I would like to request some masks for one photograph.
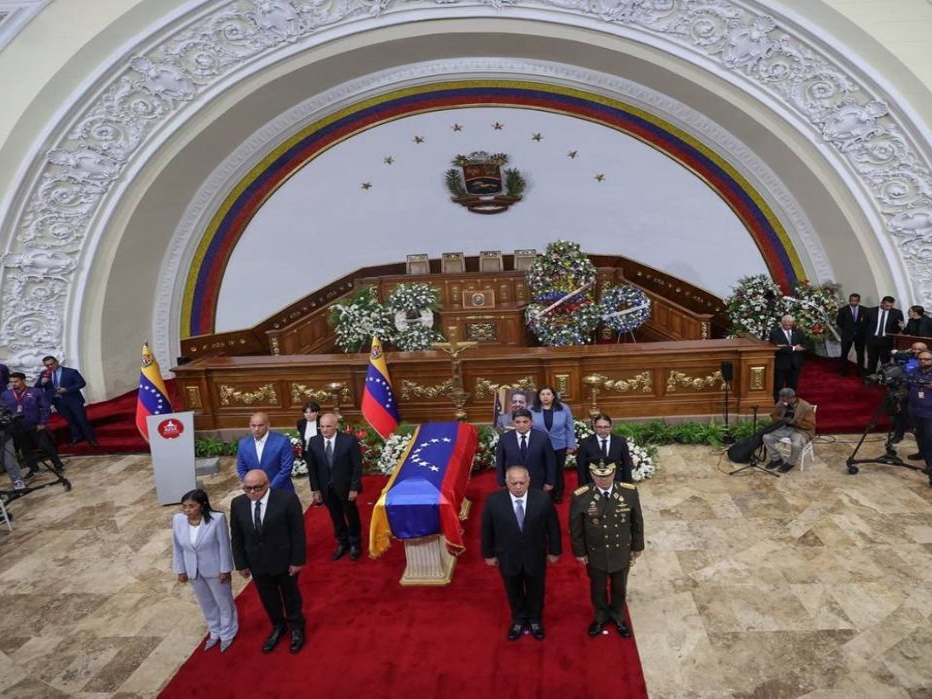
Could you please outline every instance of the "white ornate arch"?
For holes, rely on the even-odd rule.
[[[50,350],[80,362],[79,329],[82,311],[76,301],[87,282],[88,261],[106,227],[108,215],[146,159],[203,104],[230,84],[285,58],[328,40],[381,26],[448,17],[534,19],[592,29],[657,48],[698,66],[759,99],[821,150],[854,195],[865,217],[886,232],[878,241],[887,254],[898,294],[910,289],[927,304],[932,298],[932,246],[932,180],[928,155],[919,144],[925,132],[903,105],[882,99],[881,80],[820,41],[794,21],[762,8],[763,3],[719,0],[492,0],[458,3],[386,0],[322,3],[311,0],[218,0],[194,3],[154,33],[138,39],[131,56],[117,57],[93,85],[60,111],[64,116],[48,131],[47,146],[34,145],[31,169],[1,224],[7,232],[0,281],[3,309],[0,321],[0,352],[19,368],[37,366],[40,352]]]

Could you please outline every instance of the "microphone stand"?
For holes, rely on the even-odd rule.
[[[780,477],[780,474],[774,471],[768,470],[760,464],[761,459],[758,455],[763,448],[763,441],[760,447],[752,452],[748,464],[731,471],[728,475],[734,475],[748,469],[756,469],[774,477]],[[757,432],[757,427],[758,405],[752,406],[753,416],[753,421],[752,426],[755,433]]]

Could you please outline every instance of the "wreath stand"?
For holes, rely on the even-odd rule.
[[[634,334],[634,330],[632,330],[627,332],[627,333],[632,343],[637,344],[637,341]],[[622,337],[626,334],[623,332],[618,332],[616,340],[616,344],[621,344]]]

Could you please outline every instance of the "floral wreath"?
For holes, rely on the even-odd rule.
[[[641,327],[651,316],[651,301],[644,291],[631,285],[621,285],[612,287],[603,291],[599,304],[601,319],[603,323],[617,333],[630,333]]]
[[[403,283],[395,287],[388,299],[386,305],[389,310],[394,312],[394,325],[396,332],[393,337],[393,342],[401,351],[418,351],[428,349],[431,344],[442,340],[440,333],[432,328],[435,320],[434,312],[439,306],[439,291],[425,282],[408,284]]]
[[[336,343],[344,352],[359,352],[375,335],[387,343],[395,338],[395,329],[390,315],[378,299],[377,292],[374,286],[356,288],[350,297],[336,301],[331,307],[328,313],[328,323],[335,329]]]
[[[600,320],[599,309],[593,299],[591,288],[596,279],[596,270],[590,259],[582,252],[579,244],[571,241],[560,240],[548,245],[543,255],[536,258],[527,271],[527,281],[532,300],[526,310],[525,319],[528,327],[541,343],[547,346],[564,346],[588,344],[592,341],[592,334]]]

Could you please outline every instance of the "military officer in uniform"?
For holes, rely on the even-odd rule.
[[[607,620],[612,620],[622,637],[627,638],[631,634],[624,621],[624,608],[628,570],[644,548],[643,522],[637,489],[633,484],[614,481],[615,464],[602,461],[589,465],[594,482],[574,490],[570,508],[570,531],[573,553],[579,563],[587,566],[587,572],[590,579],[590,591],[595,617],[587,632],[591,636],[598,636]]]

